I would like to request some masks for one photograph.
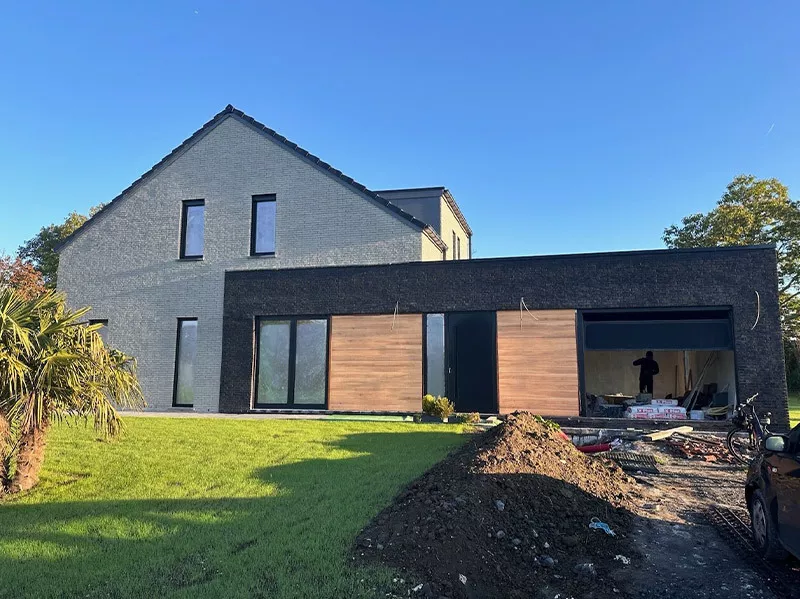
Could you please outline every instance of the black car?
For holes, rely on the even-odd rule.
[[[765,557],[772,559],[785,558],[787,551],[800,559],[800,425],[797,425],[788,436],[778,435],[768,435],[764,441],[763,448],[750,466],[747,477],[746,488],[746,499],[751,518],[751,523],[755,544]]]

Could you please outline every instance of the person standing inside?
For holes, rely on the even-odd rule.
[[[653,377],[659,373],[659,368],[658,364],[653,358],[653,351],[647,351],[645,357],[637,359],[633,363],[634,366],[640,366],[639,385],[639,393],[647,393],[652,395],[653,391]]]

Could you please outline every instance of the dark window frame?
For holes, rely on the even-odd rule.
[[[205,251],[205,199],[195,199],[193,200],[185,200],[182,202],[181,213],[180,251],[180,260],[203,260]],[[195,206],[203,206],[203,232],[204,236],[203,253],[198,255],[192,254],[186,254],[187,213],[189,208]]]
[[[457,236],[455,231],[453,231],[452,234],[452,253],[453,257],[452,258],[453,260],[457,260],[458,258],[456,250],[456,244]]]
[[[251,219],[250,238],[250,256],[275,256],[275,250],[266,252],[260,252],[256,251],[256,246],[257,208],[258,204],[263,203],[271,202],[275,204],[275,230],[273,234],[275,238],[277,237],[277,201],[276,194],[252,195]],[[273,244],[276,246],[276,238]]]
[[[259,316],[255,318],[254,337],[254,357],[253,378],[251,388],[251,405],[254,410],[270,409],[297,410],[328,410],[329,398],[330,353],[331,343],[331,315],[303,315],[301,316]],[[294,404],[296,366],[297,323],[306,320],[326,320],[325,386],[325,399],[324,404]],[[258,401],[258,388],[260,357],[260,335],[261,323],[269,321],[288,321],[290,325],[289,344],[289,362],[287,403],[262,403]]]
[[[177,320],[176,335],[173,382],[173,392],[172,407],[194,408],[194,403],[188,404],[181,404],[177,403],[178,380],[179,362],[180,342],[181,330],[183,322],[191,321],[198,322],[198,317],[179,317]],[[198,340],[199,338],[199,322],[198,324]]]
[[[457,235],[456,240],[457,256],[460,261],[461,258],[461,245],[460,241],[462,240]]]

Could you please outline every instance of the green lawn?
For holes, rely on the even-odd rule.
[[[130,417],[125,437],[110,444],[99,441],[89,428],[59,426],[52,433],[40,486],[27,496],[0,501],[0,597],[260,597],[279,598],[383,596],[392,576],[386,571],[355,569],[347,553],[355,535],[403,486],[468,438],[458,427],[388,422],[140,418]]]
[[[800,424],[800,395],[789,395],[789,406],[790,426],[793,427],[798,424]]]

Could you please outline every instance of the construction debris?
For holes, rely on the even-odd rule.
[[[695,436],[676,435],[666,441],[666,445],[674,455],[687,459],[700,460],[708,462],[713,462],[734,464],[737,463],[735,459],[730,453],[721,441],[714,439],[707,439]]]
[[[642,439],[646,441],[656,441],[665,439],[670,437],[676,433],[689,433],[693,431],[692,426],[679,426],[677,427],[644,435],[643,435]]]
[[[655,474],[659,473],[654,457],[651,455],[646,455],[634,452],[626,451],[613,451],[606,455],[619,465],[626,472]]]

